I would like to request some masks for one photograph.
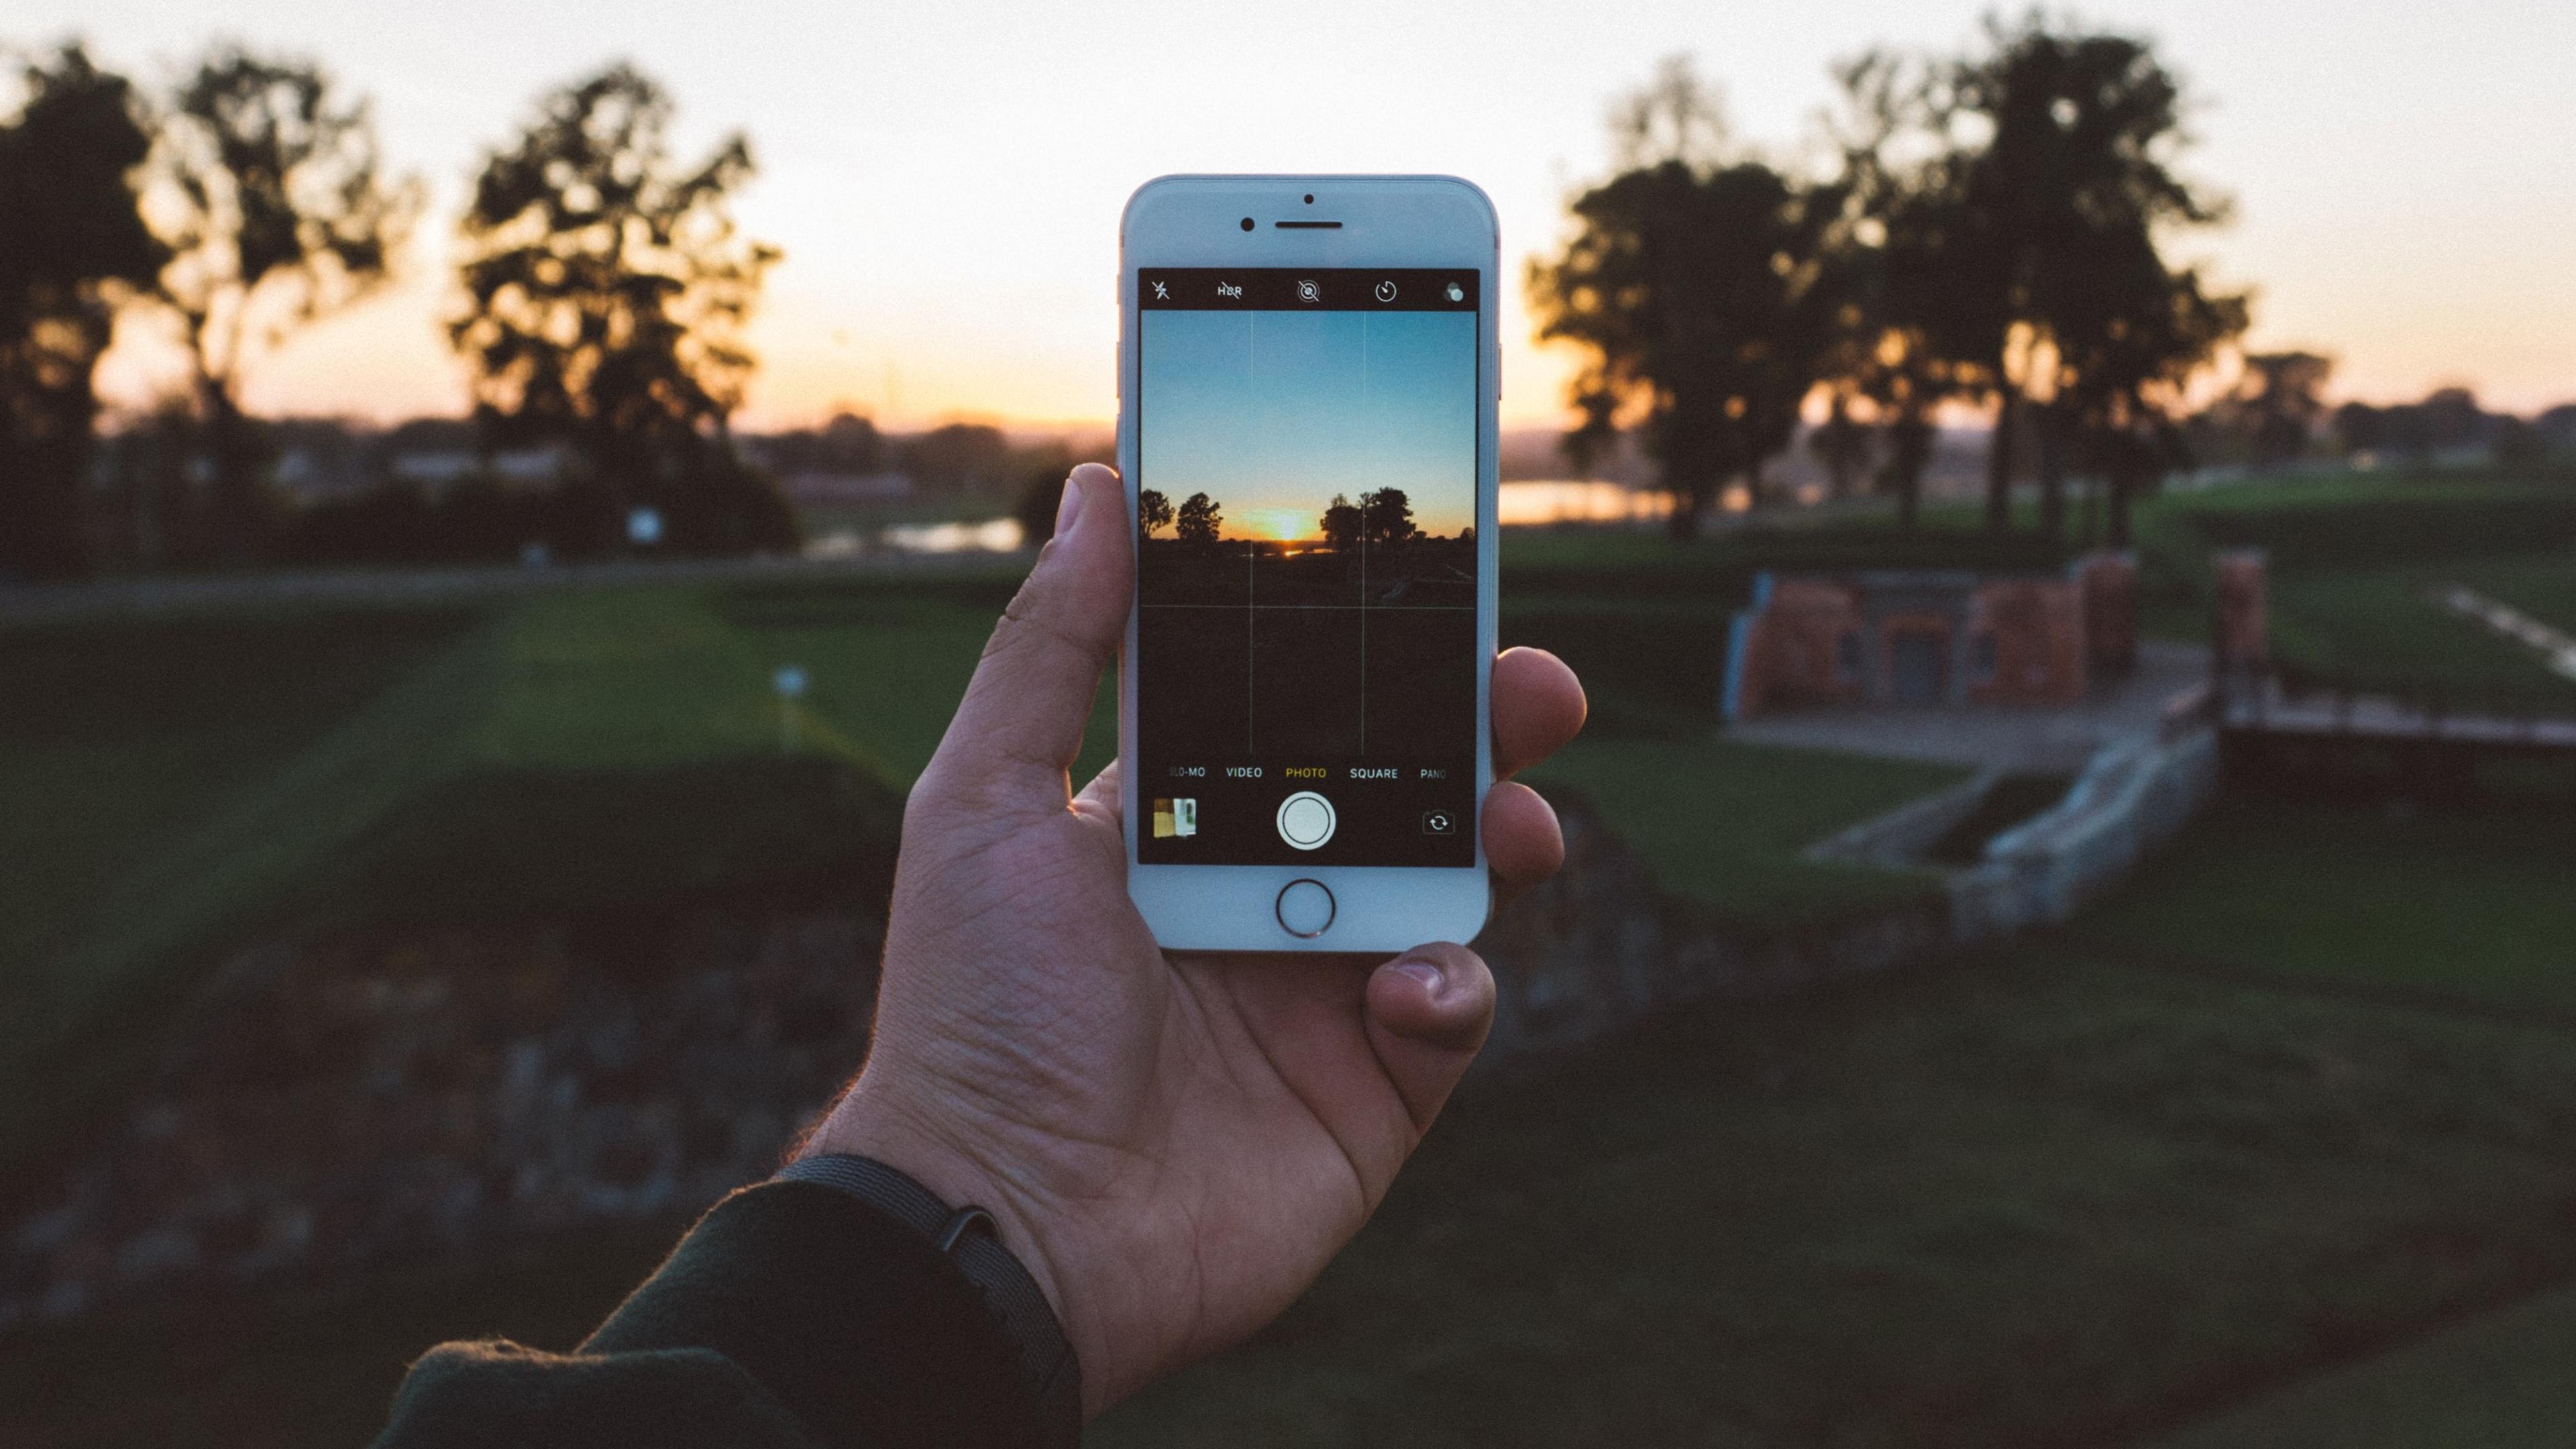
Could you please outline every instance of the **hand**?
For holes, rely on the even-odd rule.
[[[1165,955],[1127,896],[1116,765],[1074,796],[1067,785],[1097,683],[1121,640],[1132,585],[1131,531],[1117,474],[1086,464],[1069,478],[1055,536],[997,628],[941,747],[909,797],[872,1048],[861,1076],[800,1151],[865,1153],[908,1172],[951,1203],[981,1203],[1046,1292],[1080,1359],[1087,1415],[1257,1329],[1287,1307],[1371,1214],[1481,1045],[1493,1017],[1495,985],[1485,965],[1461,944],[1427,944],[1385,964],[1343,956]],[[1496,767],[1504,775],[1545,758],[1580,729],[1585,702],[1572,672],[1548,653],[1516,649],[1497,658],[1492,681]],[[1545,878],[1563,860],[1554,812],[1524,785],[1497,783],[1482,811],[1486,857],[1506,888]]]

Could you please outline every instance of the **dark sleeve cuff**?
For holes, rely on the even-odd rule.
[[[1016,1351],[958,1265],[909,1227],[846,1193],[810,1182],[774,1181],[737,1192],[710,1210],[655,1273],[581,1347],[586,1355],[704,1347],[726,1356],[790,1409],[825,1443],[835,1446],[1032,1446],[1042,1442],[1037,1406],[1016,1368]]]

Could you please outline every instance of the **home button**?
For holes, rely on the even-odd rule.
[[[1299,879],[1288,884],[1278,895],[1275,910],[1280,924],[1289,933],[1302,939],[1313,939],[1323,934],[1335,919],[1336,905],[1332,892],[1319,882],[1311,879]]]

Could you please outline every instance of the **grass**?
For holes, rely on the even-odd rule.
[[[2207,559],[2216,547],[2260,547],[2270,559],[2272,644],[2282,662],[2369,688],[2495,696],[2500,704],[2567,710],[2576,707],[2576,682],[2550,675],[2533,652],[2432,604],[2424,595],[2433,584],[2464,583],[2518,604],[2545,619],[2576,622],[2576,489],[2554,483],[2480,476],[2404,476],[2357,474],[2254,484],[2156,499],[2139,512],[2142,626],[2151,632],[2198,641],[2207,637]]]
[[[0,632],[0,858],[11,863],[0,875],[0,977],[24,984],[33,962],[65,947],[87,925],[94,887],[160,839],[282,766],[368,699],[453,640],[472,620],[457,613],[378,612],[104,625]]]
[[[2576,1053],[2568,829],[2542,817],[2405,819],[2266,804],[2216,816],[2058,948],[1868,989],[1677,1017],[1551,1078],[1462,1103],[1372,1230],[1277,1329],[1100,1426],[1098,1442],[2086,1443],[2164,1426],[2576,1270]],[[891,841],[894,803],[933,751],[1011,581],[983,576],[543,595],[476,609],[56,626],[0,631],[0,850],[29,864],[0,882],[0,1014],[13,1081],[0,1080],[0,1159],[149,1062],[147,1019],[210,948],[278,921],[570,911],[851,872]],[[1758,567],[2051,562],[2028,540],[1989,541],[1946,516],[1913,541],[1869,521],[1672,546],[1652,535],[1566,532],[1507,537],[1503,637],[1564,653],[1592,686],[1595,730],[1534,779],[1591,798],[1673,892],[1728,920],[1773,927],[1937,890],[1931,878],[1802,861],[1812,841],[1960,777],[1954,770],[1732,744],[1709,736],[1724,625]],[[268,1297],[103,1322],[0,1345],[0,1439],[15,1443],[356,1442],[374,1427],[402,1360],[435,1338],[492,1330],[566,1347],[651,1260],[654,1244],[618,1241],[465,1277],[389,1278],[336,1298]],[[2151,612],[2213,539],[2274,546],[2286,645],[2467,659],[2476,647],[2411,592],[2428,568],[2567,625],[2576,603],[2555,561],[2562,496],[2522,486],[2362,479],[2190,495],[2149,508]],[[791,662],[812,674],[785,752],[769,672]],[[1102,692],[1083,768],[1114,749],[1114,707]],[[2423,1398],[2470,1383],[2437,1364],[2412,1378]],[[2463,677],[2529,665],[2489,655]]]
[[[2448,559],[2388,568],[2353,569],[2284,577],[2274,588],[2274,640],[2283,658],[2312,671],[2374,687],[2410,692],[2445,691],[2462,707],[2527,708],[2576,712],[2576,680],[2551,674],[2536,651],[2438,605],[2427,596],[2437,585],[2462,584],[2525,606],[2538,617],[2576,617],[2576,555]]]
[[[1094,1427],[1089,1442],[1118,1449],[1149,1445],[1708,1443],[1748,1446],[2108,1442],[2169,1428],[2575,1271],[2576,1032],[2030,952],[1859,988],[1676,1014],[1549,1076],[1472,1095],[1454,1106],[1373,1224],[1284,1319],[1247,1346],[1163,1385]],[[441,1338],[496,1332],[557,1350],[571,1345],[654,1259],[660,1240],[616,1238],[463,1274],[391,1275],[352,1293],[218,1300],[0,1342],[0,1440],[35,1445],[355,1444],[373,1429],[407,1358]]]
[[[2155,1443],[2156,1449],[2410,1449],[2414,1446],[2476,1445],[2481,1449],[2557,1449],[2567,1443],[2576,1407],[2576,1289],[2562,1289],[2471,1319],[2337,1372],[2319,1376]]]
[[[1965,769],[1716,740],[1682,741],[1611,737],[1581,741],[1527,777],[1541,788],[1569,788],[1583,795],[1646,861],[1661,888],[1732,923],[1767,929],[1937,895],[1944,889],[1936,875],[1807,861],[1803,849],[1845,827],[1967,778]]]
[[[2554,809],[2396,815],[2370,808],[2248,802],[2224,805],[2193,826],[2184,839],[2081,925],[2086,939],[2181,963],[2342,990],[2363,990],[2576,1020],[2576,825]]]
[[[231,938],[297,919],[337,923],[590,911],[746,886],[869,879],[893,845],[900,797],[935,748],[1010,585],[972,579],[706,589],[670,587],[544,594],[465,612],[360,611],[23,628],[0,633],[0,843],[15,866],[0,883],[0,1163],[40,1150],[149,1063],[190,971]],[[771,671],[800,663],[813,681],[785,741]],[[1093,770],[1115,752],[1114,696],[1103,690],[1082,767]]]
[[[1369,1229],[1286,1318],[1245,1348],[1158,1388],[1093,1430],[1100,1445],[1706,1443],[1727,1445],[2101,1443],[2160,1426],[2576,1267],[2576,1168],[2563,1149],[2576,1117],[2576,1036],[2540,1027],[2464,1020],[2034,953],[1868,990],[1677,1016],[1552,1078],[1455,1108]]]

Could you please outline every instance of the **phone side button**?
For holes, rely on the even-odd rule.
[[[1275,908],[1276,917],[1284,930],[1301,939],[1311,939],[1321,936],[1331,925],[1336,915],[1336,903],[1332,894],[1322,883],[1311,879],[1299,879],[1286,885],[1277,896]]]

